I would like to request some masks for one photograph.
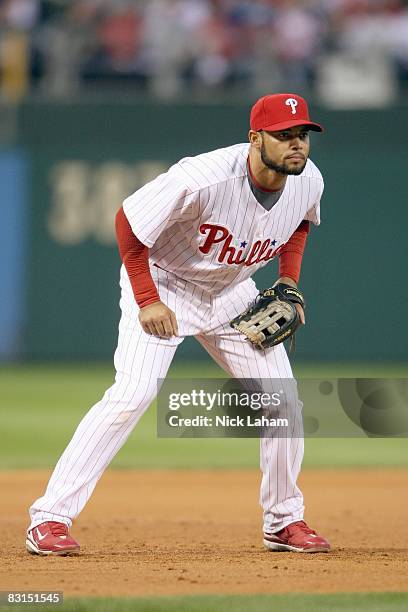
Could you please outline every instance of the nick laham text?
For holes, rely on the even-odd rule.
[[[168,424],[172,427],[258,427],[289,427],[288,419],[282,418],[271,418],[264,415],[260,416],[251,415],[247,415],[243,417],[239,416],[234,417],[227,415],[211,417],[202,415],[198,415],[191,418],[182,417],[177,414],[172,414],[168,419]]]

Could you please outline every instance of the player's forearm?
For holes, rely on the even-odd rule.
[[[148,248],[134,235],[130,225],[122,208],[117,212],[115,223],[118,247],[121,258],[129,277],[135,299],[141,309],[161,300],[151,275],[148,257]]]
[[[292,283],[281,279],[287,279],[295,283],[295,287],[299,281],[303,256],[306,244],[308,234],[310,229],[310,225],[308,221],[303,221],[280,252],[279,257],[279,282],[283,282],[290,285]]]

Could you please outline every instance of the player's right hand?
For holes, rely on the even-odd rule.
[[[150,305],[141,308],[139,312],[139,320],[144,331],[151,335],[167,338],[178,335],[178,327],[176,318],[174,312],[162,302],[158,301]]]

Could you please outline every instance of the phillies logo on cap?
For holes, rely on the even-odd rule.
[[[288,98],[285,102],[285,103],[287,106],[291,106],[292,112],[292,114],[296,114],[296,108],[298,105],[298,101],[294,98]]]
[[[322,132],[324,128],[319,124],[314,122],[310,119],[308,106],[306,100],[297,94],[292,93],[269,94],[259,99],[253,106],[251,110],[250,123],[251,130],[258,131],[262,130],[271,132],[289,129],[296,126],[305,126],[310,130]]]

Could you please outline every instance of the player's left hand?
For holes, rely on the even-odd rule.
[[[297,284],[294,280],[289,277],[281,277],[276,281],[275,285],[279,283],[283,283],[293,287],[297,289]],[[300,320],[301,324],[305,325],[305,313],[303,307],[299,304],[295,303],[295,307],[299,315]]]
[[[294,345],[294,335],[299,325],[304,324],[304,310],[305,304],[303,295],[290,278],[290,285],[283,281],[286,277],[281,277],[273,286],[260,292],[254,300],[250,303],[245,311],[230,321],[230,326],[245,336],[247,340],[260,350],[270,349],[290,338],[292,349]],[[296,308],[297,303],[301,306],[300,310]]]

